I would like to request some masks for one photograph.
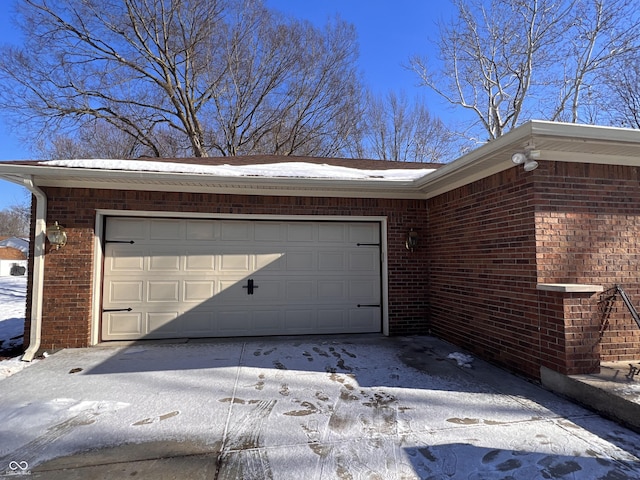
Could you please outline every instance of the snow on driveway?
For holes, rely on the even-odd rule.
[[[618,480],[640,478],[640,436],[516,377],[476,359],[471,368],[458,366],[457,359],[448,358],[452,346],[431,337],[385,338],[361,336],[341,340],[329,338],[219,340],[200,344],[138,344],[134,346],[63,350],[0,382],[0,470],[11,462],[44,468],[48,460],[84,451],[128,444],[146,445],[155,442],[189,443],[213,449],[219,478],[304,479],[384,478],[389,479],[453,478],[460,479],[610,478]]]
[[[155,344],[63,350],[20,371],[27,363],[16,359],[0,361],[0,477],[46,467],[49,460],[94,450],[137,444],[145,452],[158,442],[211,451],[218,478],[307,479],[383,478],[392,479],[450,478],[480,480],[497,478],[532,479],[640,479],[640,435],[455,349],[450,345],[430,337],[387,338],[358,336],[341,339],[327,338],[219,340],[209,343]],[[24,324],[25,277],[0,278],[0,339],[17,344]]]

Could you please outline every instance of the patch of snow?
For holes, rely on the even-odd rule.
[[[474,359],[472,356],[468,355],[458,352],[454,352],[449,354],[447,358],[455,360],[459,366],[466,368],[472,368],[471,362],[472,363]]]
[[[8,359],[0,362],[0,380],[16,373],[22,370],[33,363],[39,360],[34,360],[31,362],[25,362],[21,360],[21,357],[16,357],[14,358]]]
[[[26,285],[27,281],[26,276],[2,276],[0,280],[0,348],[5,349],[22,345],[23,341],[25,310],[26,292]]]
[[[415,180],[435,171],[435,169],[403,169],[373,170],[361,169],[323,164],[316,164],[300,162],[287,162],[271,164],[249,165],[207,165],[187,164],[175,162],[164,162],[125,160],[106,160],[95,159],[91,160],[58,160],[43,162],[38,162],[42,165],[64,167],[106,170],[141,171],[194,174],[228,177],[302,178],[345,180],[400,181],[408,181]]]
[[[0,277],[0,347],[3,349],[19,347],[23,344],[24,327],[26,300],[26,285],[27,281],[26,276],[8,276],[6,277]],[[17,357],[0,362],[0,380],[16,373],[31,364],[27,362],[23,362]]]

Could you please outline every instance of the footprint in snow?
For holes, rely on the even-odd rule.
[[[147,425],[155,423],[166,420],[175,416],[179,415],[181,413],[178,411],[173,411],[156,417],[148,418],[139,421],[132,424],[134,426],[138,426]]]

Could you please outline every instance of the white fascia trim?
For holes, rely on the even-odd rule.
[[[96,214],[94,242],[94,258],[92,304],[91,327],[91,346],[99,343],[100,333],[102,281],[102,268],[104,257],[103,246],[105,217],[113,216],[130,217],[163,218],[225,219],[248,220],[297,221],[324,221],[347,222],[380,222],[381,234],[381,241],[382,323],[382,332],[384,336],[389,336],[389,318],[388,311],[389,299],[388,276],[388,243],[387,239],[388,225],[387,216],[341,216],[319,215],[278,215],[256,214],[225,214],[190,212],[151,211],[129,210],[97,209]]]
[[[574,141],[583,143],[588,142],[627,143],[636,144],[640,144],[640,130],[627,128],[557,122],[536,120],[532,120],[512,131],[512,133],[522,128],[527,127],[531,135],[538,136],[562,138],[569,142]],[[510,131],[505,137],[511,134]]]
[[[240,194],[326,197],[393,198],[419,198],[419,193],[415,189],[416,180],[357,180],[286,177],[230,177],[168,172],[144,172],[49,166],[43,165],[0,165],[0,173],[37,177],[39,186],[111,189],[211,193],[225,193]]]

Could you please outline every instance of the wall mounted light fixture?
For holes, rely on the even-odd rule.
[[[513,163],[517,165],[524,164],[523,169],[528,172],[534,170],[538,167],[538,162],[536,161],[540,156],[540,151],[534,149],[533,145],[526,145],[524,152],[517,152],[512,155],[511,159]]]
[[[52,246],[58,249],[62,246],[66,245],[67,241],[67,236],[65,228],[56,221],[54,225],[48,226],[46,230],[46,234],[47,238]]]
[[[417,247],[418,243],[418,233],[412,228],[407,234],[405,245],[407,249],[413,252],[416,247]]]

